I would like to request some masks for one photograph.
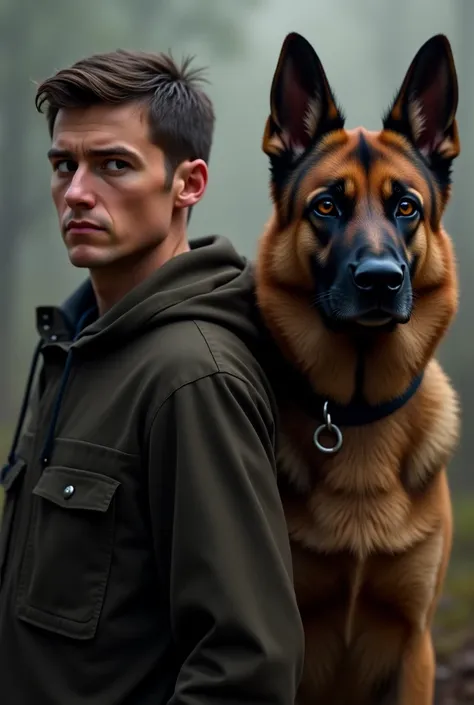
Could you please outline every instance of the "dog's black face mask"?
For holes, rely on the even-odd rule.
[[[315,293],[314,302],[326,322],[333,327],[343,327],[347,324],[370,327],[391,327],[395,324],[408,322],[412,311],[412,287],[411,278],[416,268],[416,257],[410,256],[409,246],[424,218],[420,196],[391,179],[384,179],[385,199],[364,190],[368,180],[357,181],[358,170],[352,165],[353,175],[329,186],[308,203],[305,216],[313,229],[317,247],[311,259]],[[364,137],[360,135],[359,142],[365,142]]]

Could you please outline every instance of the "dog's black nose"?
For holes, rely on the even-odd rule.
[[[394,293],[400,289],[403,283],[404,277],[404,269],[390,258],[377,258],[373,257],[364,259],[361,263],[353,268],[353,277],[355,285],[361,290],[369,292],[375,290],[381,293],[388,291]]]

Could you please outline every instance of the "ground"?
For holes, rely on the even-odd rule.
[[[459,647],[448,659],[440,658],[438,663],[435,705],[469,705],[474,703],[474,638],[467,638],[462,646]]]
[[[474,705],[474,525],[474,498],[467,496],[454,500],[454,515],[455,521],[454,544],[447,581],[437,614],[434,632],[438,666],[437,673],[437,698],[434,705]]]

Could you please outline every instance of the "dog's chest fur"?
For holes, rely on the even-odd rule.
[[[278,458],[282,495],[295,557],[295,580],[300,603],[334,600],[338,594],[349,610],[371,593],[371,604],[401,601],[401,590],[410,594],[410,617],[417,614],[417,604],[429,604],[427,596],[435,587],[426,575],[436,575],[443,548],[438,528],[441,517],[434,515],[440,508],[433,500],[445,478],[440,472],[450,457],[458,435],[457,401],[439,364],[432,362],[426,372],[422,388],[409,404],[395,415],[373,424],[357,428],[343,428],[344,441],[341,450],[335,456],[325,456],[314,446],[313,435],[318,423],[293,407],[282,408]],[[386,579],[392,569],[402,577],[395,581]],[[347,612],[347,618],[353,626],[355,617]],[[406,570],[400,571],[400,561],[406,562]],[[418,555],[418,546],[425,546],[422,555]],[[312,587],[306,596],[305,585]],[[412,599],[418,590],[420,599]]]

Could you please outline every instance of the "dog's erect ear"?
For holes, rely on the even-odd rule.
[[[383,128],[402,133],[425,156],[436,172],[457,157],[460,151],[458,132],[455,116],[458,103],[458,84],[453,56],[449,40],[443,35],[435,35],[420,48],[412,62],[392,106],[383,119]]]
[[[284,153],[291,161],[303,152],[320,137],[329,131],[344,128],[344,117],[338,108],[321,63],[316,53],[307,40],[297,33],[289,33],[283,43],[272,83],[270,100],[271,108],[266,124],[262,144],[263,151],[270,157],[277,157]]]

